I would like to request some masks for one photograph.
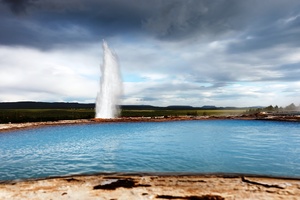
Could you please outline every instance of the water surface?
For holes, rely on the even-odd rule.
[[[217,172],[232,173],[241,173],[280,176],[300,177],[300,123],[287,122],[229,120],[215,120],[211,121],[148,122],[134,123],[118,123],[44,127],[33,129],[14,131],[0,134],[0,180],[6,180],[66,175],[105,172],[170,172],[213,173]]]

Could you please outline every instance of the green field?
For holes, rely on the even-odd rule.
[[[232,110],[122,110],[121,115],[125,117],[145,117],[164,116],[184,116],[188,115],[189,116],[201,116],[220,115],[237,115],[241,114],[247,110],[243,109],[234,109]]]
[[[95,114],[94,113],[94,109],[3,109],[1,110],[0,111],[0,123],[17,122],[15,123],[24,122],[31,122],[52,121],[64,120],[77,119],[84,119],[93,118]]]
[[[94,109],[0,109],[0,123],[7,123],[11,122],[13,123],[30,122],[53,121],[63,120],[82,119],[87,119],[94,118],[95,114]],[[198,116],[221,115],[237,115],[241,114],[246,111],[244,109],[222,110],[223,109],[217,110],[181,110],[159,109],[153,110],[121,110],[121,117],[141,117],[170,116],[183,116],[187,115],[192,116]]]

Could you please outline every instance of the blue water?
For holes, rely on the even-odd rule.
[[[122,123],[57,126],[15,131],[0,134],[0,180],[6,180],[55,176],[77,174],[86,174],[104,172],[171,172],[212,173],[216,172],[233,173],[241,173],[280,176],[300,177],[300,123],[263,121],[223,120],[215,120],[213,121],[186,121],[172,122]]]

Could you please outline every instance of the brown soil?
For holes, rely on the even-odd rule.
[[[218,175],[150,175],[145,174],[141,175],[108,174],[106,175],[80,176],[53,178],[37,180],[17,181],[13,181],[5,182],[0,184],[0,199],[97,199],[110,200],[114,199],[123,200],[164,199],[212,200],[219,200],[250,199],[263,200],[270,199],[274,200],[281,199],[300,199],[300,180],[259,177],[230,176]]]
[[[199,116],[195,117],[185,116],[171,117],[167,116],[157,117],[124,117],[112,119],[90,119],[68,120],[52,121],[42,122],[38,122],[18,123],[14,123],[0,124],[0,132],[6,132],[10,130],[22,129],[27,128],[34,128],[44,126],[62,125],[83,124],[101,123],[132,122],[161,122],[172,121],[195,120],[221,120],[230,119],[253,120],[264,120],[279,121],[283,121],[300,122],[300,116],[288,116],[290,117],[282,116],[268,116],[264,117],[260,116],[259,117],[255,116],[249,116],[243,115],[245,116]]]
[[[38,122],[18,123],[14,123],[0,124],[0,132],[4,132],[4,131],[20,129],[29,128],[34,128],[44,126],[63,125],[82,124],[103,123],[114,123],[119,122],[117,123],[126,122],[160,122],[173,121],[194,120],[205,120],[226,119],[254,119],[251,117],[247,117],[239,118],[241,117],[223,116],[209,116],[203,117],[205,116],[197,117],[182,116],[178,117],[167,117],[161,116],[163,117],[125,117],[110,119],[90,119],[68,120],[52,121],[42,122]]]

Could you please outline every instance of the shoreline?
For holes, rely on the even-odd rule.
[[[226,178],[230,179],[231,178],[240,178],[244,177],[262,179],[267,178],[265,179],[291,180],[295,181],[299,181],[300,185],[300,176],[298,177],[286,176],[274,175],[252,174],[243,173],[225,172],[96,172],[92,173],[72,174],[65,175],[51,176],[32,178],[23,178],[7,180],[0,180],[0,184],[14,184],[20,182],[30,182],[47,180],[54,179],[76,178],[77,177],[116,177],[120,176],[125,177],[141,177],[145,176],[166,177],[205,177]]]
[[[108,123],[126,123],[149,122],[161,122],[180,121],[203,120],[258,120],[277,121],[296,122],[300,122],[300,117],[298,116],[291,117],[273,116],[264,117],[244,116],[200,116],[194,117],[188,116],[166,117],[162,116],[160,117],[123,117],[111,119],[99,119],[95,118],[89,119],[64,120],[54,121],[34,122],[18,123],[12,123],[0,124],[0,133],[8,132],[10,131],[23,129],[36,128],[47,126],[71,125],[80,124],[87,124]]]
[[[297,199],[300,195],[300,179],[281,178],[257,176],[237,174],[188,174],[148,173],[108,173],[106,174],[84,175],[78,175],[59,177],[52,177],[40,179],[0,182],[0,199],[110,199],[140,199],[204,199],[218,200],[251,199]]]
[[[234,119],[231,117],[217,117],[213,116],[209,117],[188,117],[185,116],[181,117],[157,117],[153,118],[147,117],[125,117],[110,119],[99,119],[95,118],[91,119],[87,119],[65,120],[54,121],[36,122],[16,123],[12,123],[0,124],[0,133],[3,132],[8,132],[14,130],[33,128],[36,128],[46,126],[72,125],[79,124],[89,124],[110,123],[123,123],[150,122],[159,122],[180,121],[201,120],[205,120],[226,119]]]

